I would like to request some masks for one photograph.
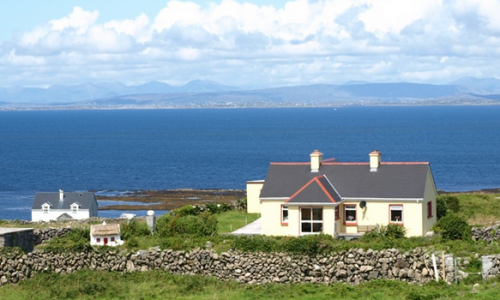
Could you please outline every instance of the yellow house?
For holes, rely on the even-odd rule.
[[[369,162],[344,163],[333,160],[323,160],[320,152],[316,149],[310,156],[310,162],[286,163],[271,163],[265,181],[247,181],[247,190],[248,212],[261,213],[261,233],[267,235],[294,236],[321,233],[337,236],[356,236],[372,229],[390,224],[404,226],[408,236],[421,236],[428,232],[436,221],[436,189],[429,162],[382,162],[381,153],[376,150],[369,154]]]

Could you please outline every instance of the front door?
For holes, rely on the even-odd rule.
[[[108,238],[104,238],[104,245],[107,245],[108,243]]]

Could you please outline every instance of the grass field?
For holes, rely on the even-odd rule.
[[[234,211],[228,211],[217,215],[218,225],[218,233],[226,233],[231,232],[240,228],[254,221],[259,218],[259,214],[253,213],[255,214],[250,214],[240,211],[232,210]]]
[[[380,280],[354,286],[343,284],[324,285],[302,284],[283,285],[277,284],[253,285],[242,285],[235,282],[226,282],[207,277],[197,276],[177,276],[159,271],[142,272],[125,274],[113,272],[92,271],[81,271],[70,275],[42,274],[17,285],[8,285],[0,287],[0,299],[5,300],[38,299],[141,299],[229,299],[233,300],[242,299],[271,299],[275,300],[286,299],[401,299],[421,300],[426,299],[497,299],[500,294],[500,285],[496,282],[485,282],[474,289],[472,283],[462,283],[458,285],[451,285],[441,282],[437,283],[433,282],[422,286],[396,281]]]

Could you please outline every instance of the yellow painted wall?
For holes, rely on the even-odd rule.
[[[290,229],[289,227],[295,217],[296,213],[290,206],[289,209],[289,225],[281,225],[281,206],[285,201],[262,201],[261,208],[262,208],[261,217],[261,223],[262,227],[261,230],[262,234],[267,235],[272,235],[281,236],[290,235]]]
[[[390,223],[390,210],[389,208],[391,204],[403,205],[403,224],[407,231],[407,236],[422,236],[422,203],[414,201],[410,202],[400,202],[396,201],[385,201],[381,202],[375,201],[367,201],[367,205],[364,209],[360,208],[359,203],[360,201],[345,202],[344,204],[357,204],[357,224],[362,226],[366,225],[371,226],[375,225],[386,226]],[[344,225],[345,227],[345,233],[357,233],[357,226]],[[344,217],[344,212],[342,208],[341,213],[342,220]]]
[[[260,198],[259,200],[260,193],[264,183],[264,181],[248,181],[247,184],[247,212],[250,213],[260,213],[261,211],[261,207]]]
[[[437,212],[436,191],[433,178],[430,169],[429,169],[426,181],[425,193],[424,194],[423,208],[422,221],[423,227],[422,232],[424,234],[431,230],[432,227],[437,220]],[[427,218],[427,204],[428,200],[432,202],[432,218]]]

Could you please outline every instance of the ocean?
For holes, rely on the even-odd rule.
[[[500,106],[414,106],[395,107],[288,108],[250,109],[112,110],[58,111],[0,111],[0,219],[30,219],[31,201],[37,191],[98,191],[110,193],[137,190],[156,190],[186,188],[209,188],[244,189],[246,180],[264,179],[270,161],[309,161],[309,155],[315,148],[324,153],[324,158],[335,158],[339,161],[368,161],[368,153],[376,149],[382,151],[382,161],[430,161],[437,188],[448,191],[464,191],[500,187]]]

